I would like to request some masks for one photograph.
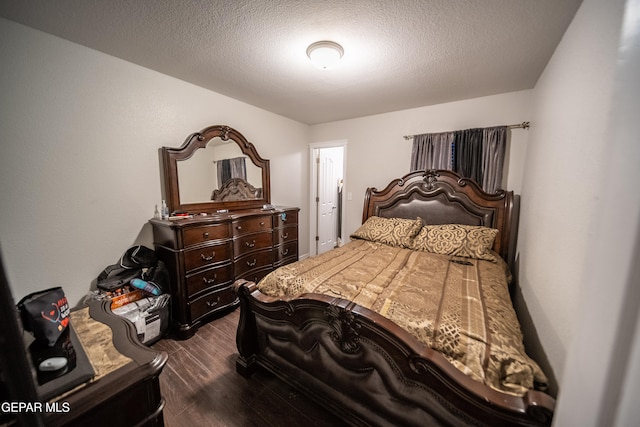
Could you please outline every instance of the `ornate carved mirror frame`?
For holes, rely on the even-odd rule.
[[[206,128],[199,132],[191,134],[179,148],[163,147],[161,153],[163,163],[164,189],[165,198],[170,212],[179,211],[192,213],[211,212],[226,209],[231,210],[240,209],[257,208],[270,203],[270,179],[269,160],[263,159],[257,152],[253,144],[246,139],[240,132],[228,126],[222,125],[214,125]],[[189,159],[200,149],[205,149],[213,138],[219,138],[224,142],[228,141],[237,144],[243,155],[247,156],[255,166],[261,170],[262,186],[258,197],[249,199],[220,201],[211,200],[191,202],[187,200],[181,200],[178,164]],[[204,176],[198,179],[205,180],[209,178]]]

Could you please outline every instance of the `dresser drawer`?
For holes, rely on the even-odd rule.
[[[204,226],[189,228],[183,230],[183,236],[184,246],[186,247],[204,243],[215,240],[225,239],[230,237],[229,228],[227,223],[220,224],[213,224]]]
[[[298,241],[293,241],[284,244],[274,249],[275,252],[274,257],[274,264],[278,264],[275,267],[279,266],[280,262],[285,259],[292,258],[297,261],[298,255]]]
[[[189,303],[189,308],[192,322],[194,322],[206,315],[230,305],[234,304],[238,302],[237,298],[232,286],[232,285],[229,286],[204,295],[196,299]]]
[[[274,217],[274,227],[283,227],[289,225],[298,225],[298,210],[291,210],[293,211],[288,211],[277,214]]]
[[[230,260],[232,252],[231,247],[231,242],[217,245],[213,245],[185,251],[185,269],[187,272],[223,261]]]
[[[271,249],[248,254],[237,259],[234,263],[235,276],[237,278],[245,272],[264,267],[268,267],[271,268],[273,263],[273,253]]]
[[[234,236],[237,236],[242,234],[253,233],[267,230],[271,230],[272,226],[272,219],[271,215],[265,215],[261,216],[243,219],[236,221],[232,224]]]
[[[213,287],[229,283],[233,280],[233,265],[230,263],[225,265],[208,269],[193,275],[186,277],[188,299],[194,295]]]
[[[274,229],[273,234],[274,245],[278,245],[292,241],[298,241],[298,228],[294,226],[295,227],[287,227],[278,229]]]
[[[234,240],[234,253],[236,257],[248,252],[261,249],[270,248],[272,245],[272,233],[268,232],[261,233],[257,233],[244,235]]]

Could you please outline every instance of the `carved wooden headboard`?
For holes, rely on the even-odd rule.
[[[211,200],[216,201],[232,201],[245,200],[260,199],[262,196],[262,189],[255,187],[242,178],[231,178],[225,182],[220,188],[213,191],[212,193]]]
[[[512,267],[515,255],[519,206],[519,197],[511,191],[500,190],[494,194],[485,193],[476,182],[463,178],[454,172],[445,170],[424,170],[410,173],[401,178],[391,182],[385,189],[368,188],[365,196],[362,222],[371,216],[407,218],[413,219],[420,217],[426,225],[454,224],[480,225],[500,230],[495,240],[493,249]]]

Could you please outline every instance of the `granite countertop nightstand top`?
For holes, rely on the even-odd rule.
[[[111,328],[107,325],[97,321],[90,317],[89,312],[89,307],[71,312],[71,322],[82,345],[93,367],[96,374],[92,381],[97,380],[106,375],[133,361],[132,359],[120,353],[113,344],[113,336]]]

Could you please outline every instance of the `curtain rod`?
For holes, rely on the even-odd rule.
[[[529,121],[525,121],[519,124],[507,125],[506,127],[510,129],[514,129],[518,128],[527,129],[531,126]],[[415,135],[405,135],[403,138],[406,140],[408,140],[412,139]]]

